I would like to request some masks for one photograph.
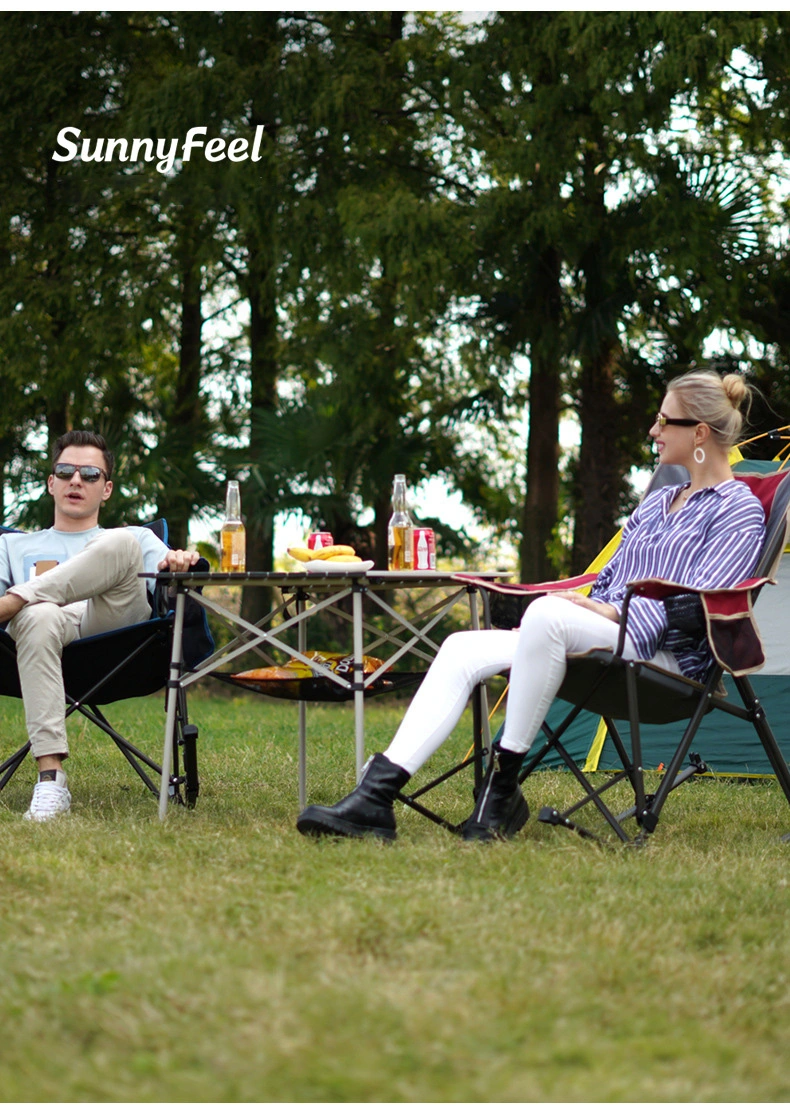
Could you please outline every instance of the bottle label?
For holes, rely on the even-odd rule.
[[[435,536],[434,532],[431,528],[413,528],[414,570],[436,570]]]

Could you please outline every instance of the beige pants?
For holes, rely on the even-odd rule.
[[[8,624],[7,630],[16,643],[18,668],[28,732],[34,757],[49,755],[68,756],[65,716],[65,698],[61,662],[63,648],[78,637],[85,637],[147,620],[151,613],[144,582],[138,574],[143,571],[142,550],[136,538],[125,529],[114,529],[98,535],[78,554],[32,581],[13,586],[9,591],[26,599],[27,603]]]

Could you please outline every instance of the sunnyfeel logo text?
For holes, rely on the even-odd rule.
[[[201,151],[204,158],[212,163],[227,159],[232,162],[261,161],[260,151],[264,130],[263,125],[257,125],[251,144],[248,139],[239,137],[227,139],[219,136],[206,140],[207,126],[191,127],[182,142],[175,138],[99,138],[95,139],[81,138],[81,129],[74,127],[64,127],[58,132],[56,149],[51,158],[59,162],[68,162],[78,157],[83,162],[110,162],[114,160],[131,163],[139,161],[156,162],[156,169],[163,174],[172,170],[178,157],[183,162],[190,162],[193,153]]]

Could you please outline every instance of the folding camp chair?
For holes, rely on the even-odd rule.
[[[153,596],[151,618],[147,621],[90,637],[77,639],[64,649],[62,663],[67,706],[66,718],[78,711],[109,736],[148,789],[158,797],[160,789],[145,769],[161,776],[161,766],[115,729],[100,708],[117,701],[149,695],[165,687],[169,678],[173,621],[166,588],[157,588]],[[179,689],[177,709],[177,743],[183,762],[183,774],[179,770],[179,753],[175,751],[169,793],[175,802],[194,807],[200,791],[197,761],[198,727],[189,723],[185,691]],[[187,613],[184,636],[185,666],[192,667],[213,651],[213,643],[203,610],[195,604]],[[0,630],[0,695],[21,698],[14,641],[5,630]],[[4,788],[25,759],[30,747],[29,740],[0,765],[0,791]],[[147,524],[163,541],[167,542],[167,525],[164,519]],[[197,568],[204,571],[209,567],[204,560]]]
[[[689,766],[682,768],[704,715],[716,709],[752,724],[785,796],[790,805],[790,771],[748,677],[763,664],[762,646],[751,616],[753,601],[773,574],[786,542],[790,504],[790,472],[765,475],[739,474],[762,503],[766,516],[766,535],[754,577],[733,588],[702,591],[654,580],[632,582],[628,587],[622,611],[618,644],[613,652],[601,649],[568,658],[566,675],[557,696],[573,707],[554,727],[543,722],[544,745],[524,763],[520,777],[523,782],[553,749],[581,785],[583,797],[563,811],[545,805],[537,815],[540,822],[571,828],[583,836],[600,840],[599,835],[577,821],[578,812],[591,804],[621,842],[643,844],[655,829],[668,794],[686,780],[707,770],[707,766],[691,753]],[[703,609],[708,638],[715,661],[705,680],[699,683],[644,661],[628,661],[623,658],[629,604],[634,595],[663,600],[676,595],[698,596]],[[584,709],[602,716],[622,767],[595,787],[562,744],[563,734]],[[640,724],[672,724],[685,720],[687,724],[654,794],[645,792]],[[595,575],[540,585],[505,585],[478,580],[481,589],[523,598],[593,582]],[[633,794],[633,804],[617,814],[608,804],[606,792],[624,780]],[[659,465],[660,483],[680,483],[689,478],[683,469]],[[722,690],[721,676],[729,671],[743,705],[731,702]],[[614,723],[628,721],[630,741],[626,741]],[[632,836],[622,826],[633,816],[638,827]]]

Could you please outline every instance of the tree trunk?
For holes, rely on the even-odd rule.
[[[7,476],[8,468],[13,462],[18,443],[14,435],[10,434],[0,437],[0,524],[7,525],[6,518],[5,492],[7,484]]]
[[[561,389],[559,336],[561,304],[560,275],[560,257],[555,249],[547,249],[542,259],[541,306],[538,335],[530,345],[531,366],[529,398],[529,426],[527,452],[527,488],[522,520],[522,535],[520,553],[522,582],[534,582],[552,578],[557,570],[548,551],[557,521],[559,489],[559,424]]]
[[[249,259],[250,347],[251,396],[250,407],[250,458],[253,466],[266,455],[267,444],[257,416],[276,407],[278,370],[277,351],[276,276],[273,262],[267,266],[262,250]],[[273,551],[274,521],[271,499],[264,487],[252,477],[244,490],[242,503],[247,535],[247,568],[256,571],[272,571],[274,562]],[[256,623],[270,611],[272,598],[270,589],[245,588],[242,599],[242,617]]]
[[[529,433],[527,449],[527,488],[523,514],[521,549],[521,580],[526,583],[550,579],[556,574],[556,568],[548,551],[557,521],[559,489],[559,427],[560,379],[556,364],[544,364],[541,359],[533,359],[530,381]]]
[[[581,375],[580,415],[582,435],[575,495],[575,525],[571,568],[573,573],[582,573],[613,535],[622,491],[623,461],[620,450],[621,424],[616,395],[616,376],[621,346],[615,330],[610,302],[617,283],[606,248],[610,235],[605,198],[605,175],[598,171],[604,160],[605,140],[600,131],[589,144],[585,154],[585,184],[584,193],[589,235],[581,266],[584,276],[586,338],[580,349]]]
[[[376,569],[388,570],[388,525],[392,512],[391,499],[383,494],[375,503],[375,519],[374,523],[375,533],[375,552],[374,557]]]
[[[174,548],[187,548],[189,525],[194,505],[188,475],[194,464],[194,452],[198,440],[202,412],[200,398],[202,322],[202,277],[200,265],[191,256],[182,268],[181,322],[179,363],[173,408],[169,418],[165,438],[164,459],[167,482],[159,497],[159,513],[168,520],[170,545]]]
[[[575,499],[576,505],[572,563],[571,569],[574,574],[583,572],[614,533],[622,484],[622,468],[618,449],[619,419],[615,396],[615,373],[620,345],[610,340],[602,345],[597,355],[583,363],[581,378],[581,415],[582,434]]]

